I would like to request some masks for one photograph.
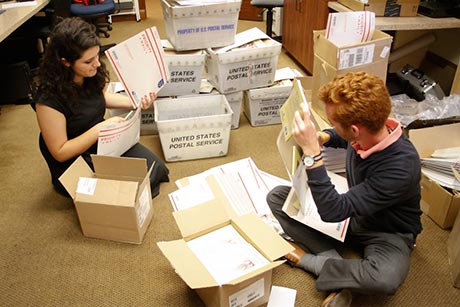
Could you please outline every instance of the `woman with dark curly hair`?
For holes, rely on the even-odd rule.
[[[39,139],[40,150],[47,163],[50,170],[53,184],[57,191],[68,195],[58,179],[62,174],[74,161],[78,156],[82,156],[92,168],[91,154],[96,154],[99,131],[103,126],[111,123],[124,121],[122,117],[112,117],[108,119],[104,119],[106,108],[115,108],[130,109],[132,105],[128,97],[121,94],[107,93],[104,89],[110,80],[105,64],[99,60],[100,42],[93,25],[79,18],[65,18],[56,25],[51,35],[40,69],[40,82],[38,92],[38,97],[35,107],[38,123],[41,131]],[[153,196],[159,195],[159,183],[169,181],[168,175],[169,171],[162,160],[141,144],[137,143],[122,156],[129,157],[146,158],[149,169],[154,162],[154,167],[150,178]],[[151,106],[156,97],[154,93],[150,93],[150,97],[145,96],[142,100],[141,107],[145,109]]]

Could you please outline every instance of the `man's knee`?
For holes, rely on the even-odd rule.
[[[283,205],[285,200],[287,197],[289,191],[289,187],[285,186],[278,186],[274,188],[267,194],[266,199],[267,203],[272,211],[274,211]]]

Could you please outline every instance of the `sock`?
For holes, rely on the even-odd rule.
[[[308,254],[308,253],[303,256],[298,266],[305,270],[318,276],[323,267],[324,263],[329,259],[333,258],[338,259],[343,259],[340,255],[335,249],[331,249],[320,253],[318,255]]]

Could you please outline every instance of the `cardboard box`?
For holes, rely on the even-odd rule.
[[[252,126],[262,126],[267,125],[280,124],[281,120],[279,112],[279,109],[284,103],[289,96],[291,92],[293,84],[291,80],[280,80],[279,82],[271,86],[244,91],[244,104],[243,111]]]
[[[338,2],[342,4],[355,11],[370,11],[375,12],[376,16],[397,17],[410,17],[417,16],[418,7],[421,0],[369,0],[365,1],[361,0],[338,0]]]
[[[388,61],[392,40],[391,36],[377,29],[376,28],[372,40],[362,43],[340,47],[335,45],[324,36],[326,30],[314,31],[314,60],[313,77],[312,100],[312,107],[323,119],[327,120],[324,103],[320,101],[317,96],[318,91],[321,86],[331,81],[336,77],[351,72],[365,71],[377,75],[385,82],[386,80]]]
[[[460,211],[457,216],[451,232],[449,235],[447,242],[447,247],[449,264],[451,269],[451,275],[454,288],[455,287],[460,288]]]
[[[145,110],[141,110],[141,118],[140,131],[140,135],[157,135],[158,131],[157,126],[154,119],[154,108],[150,108]],[[123,87],[121,82],[110,82],[106,90],[106,91],[110,93],[114,93],[124,91]],[[110,117],[116,116],[120,116],[125,117],[131,110],[123,109],[107,109]]]
[[[259,87],[263,87],[274,83],[278,60],[281,50],[281,44],[269,37],[258,28],[254,28],[237,34],[235,39],[238,43],[246,38],[245,42],[251,42],[263,40],[264,45],[253,48],[239,48],[236,45],[234,49],[223,51],[221,49],[207,49],[208,56],[206,62],[207,79],[220,93],[225,94]]]
[[[196,95],[176,98],[163,98],[155,100],[155,121],[157,125],[165,159],[167,162],[222,156],[227,155],[233,112],[224,95]]]
[[[210,48],[224,46],[233,44],[236,35],[237,25],[241,4],[241,0],[230,0],[220,3],[205,3],[198,5],[180,6],[173,0],[162,0],[161,5],[163,13],[166,34],[169,40],[176,50],[180,51]]]
[[[449,191],[424,175],[422,175],[421,185],[422,199],[422,207],[427,215],[437,224],[443,229],[450,228],[453,226],[460,208],[460,195],[456,192]],[[421,158],[428,157],[437,149],[460,146],[460,123],[417,129],[411,129],[408,131],[409,137],[416,148]]]
[[[170,79],[158,93],[158,97],[188,95],[195,94],[199,94],[201,81],[203,74],[206,54],[203,50],[195,51],[188,51],[180,52],[173,50],[165,50],[165,61],[168,66],[170,74]]]
[[[115,157],[92,155],[92,159],[95,171],[93,172],[84,159],[80,157],[73,163],[59,179],[73,199],[79,219],[83,234],[88,237],[104,239],[138,244],[142,243],[143,238],[152,218],[152,199],[150,183],[150,172],[147,168],[146,159],[119,157]]]
[[[182,234],[182,239],[168,242],[157,242],[158,246],[171,263],[177,273],[191,289],[195,290],[206,306],[219,307],[242,306],[250,307],[260,306],[268,302],[272,282],[271,278],[273,269],[284,262],[275,260],[290,252],[293,248],[256,214],[249,214],[238,217],[229,218],[223,207],[219,205],[218,201],[211,201],[190,208],[172,213]],[[186,242],[221,228],[230,225],[266,259],[268,260],[268,264],[222,284],[218,283],[207,268],[205,263],[202,263]]]

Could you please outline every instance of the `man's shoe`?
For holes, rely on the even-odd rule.
[[[289,241],[287,242],[293,246],[296,249],[291,252],[285,255],[284,257],[292,267],[298,267],[302,258],[306,253],[302,248],[293,242]]]
[[[352,299],[352,295],[350,291],[351,290],[343,289],[342,291],[338,292],[333,292],[328,295],[323,301],[321,305],[321,307],[348,307],[351,305]]]

